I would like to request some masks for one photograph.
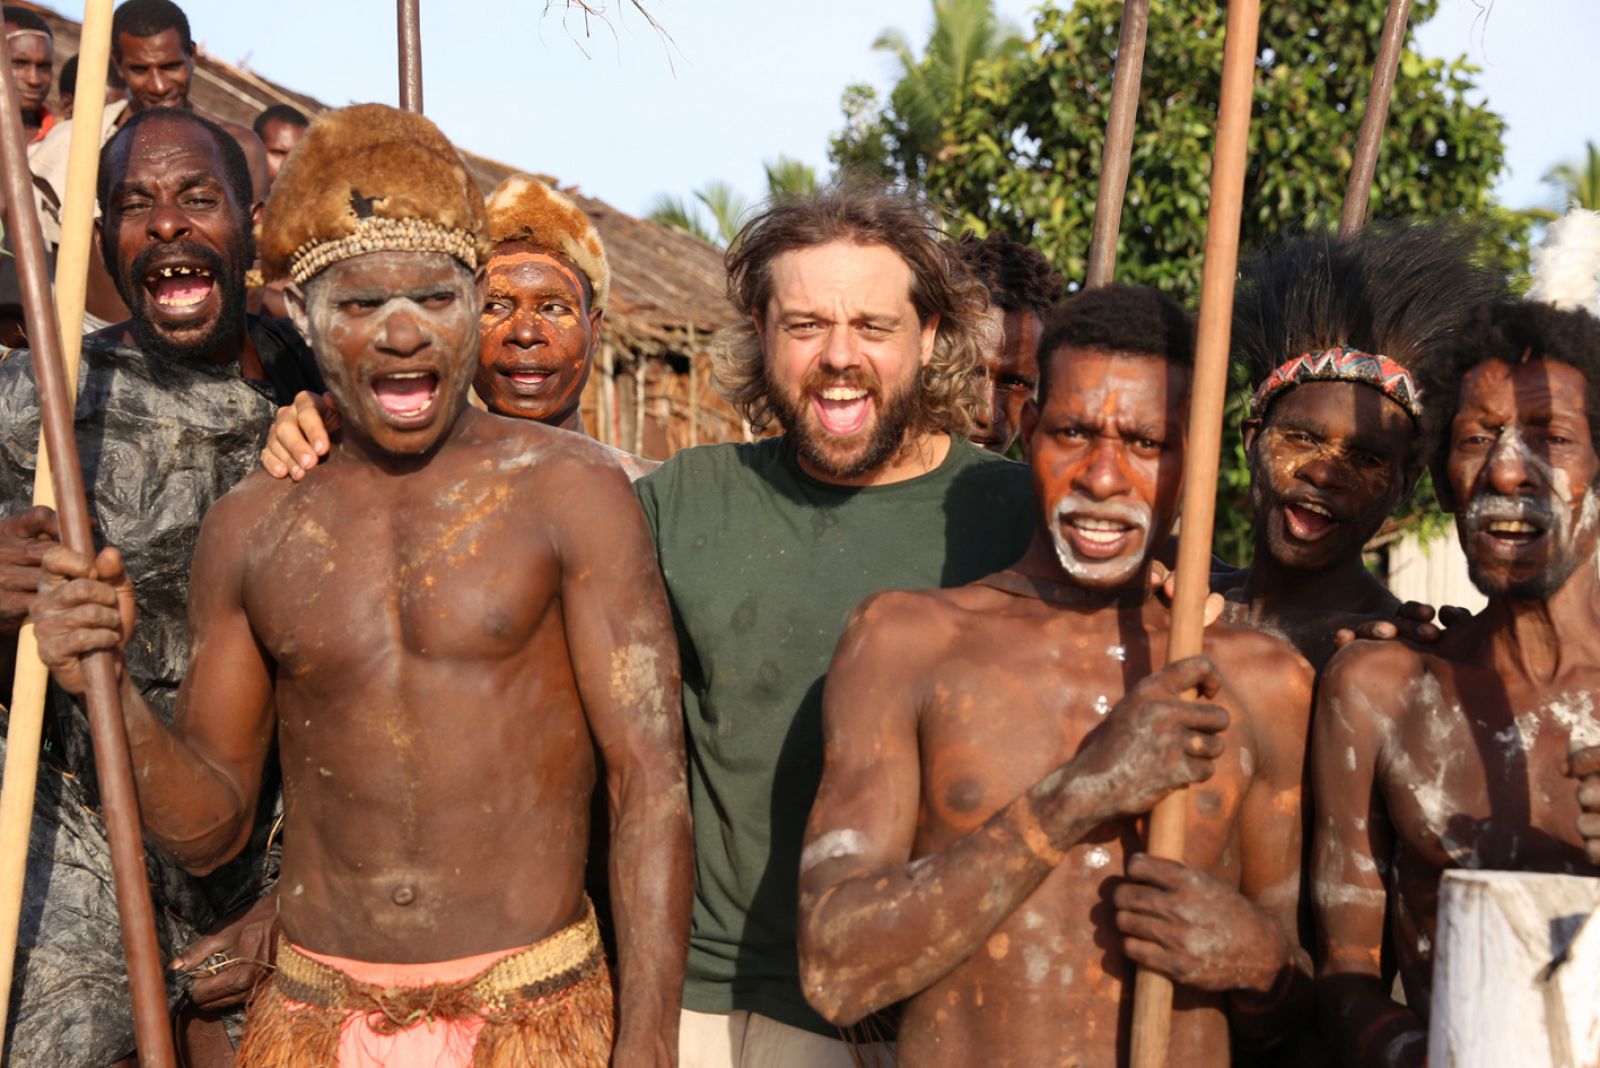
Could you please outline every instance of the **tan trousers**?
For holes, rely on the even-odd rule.
[[[782,1023],[771,1018],[741,1010],[725,1014],[697,1012],[685,1009],[680,1016],[679,1068],[859,1068],[892,1068],[895,1062],[888,1044],[859,1045],[854,1052],[847,1043]]]

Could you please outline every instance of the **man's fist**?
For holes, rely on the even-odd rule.
[[[14,635],[28,618],[28,613],[40,584],[40,566],[46,553],[59,539],[58,518],[52,509],[40,506],[0,521],[0,635]]]
[[[1581,810],[1576,827],[1583,839],[1587,855],[1591,864],[1600,865],[1600,745],[1576,750],[1568,758],[1564,773],[1578,781],[1578,798]]]
[[[133,590],[118,549],[107,547],[93,561],[61,545],[54,545],[43,557],[38,592],[30,612],[41,658],[59,685],[73,695],[82,695],[84,688],[80,665],[84,655],[101,650],[120,651],[131,634],[135,619]]]

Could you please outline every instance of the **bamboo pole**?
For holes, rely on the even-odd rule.
[[[636,353],[633,360],[634,386],[634,413],[632,443],[632,453],[637,456],[642,456],[645,430],[646,404],[646,377],[648,369],[648,359],[641,354]]]
[[[423,112],[422,77],[419,0],[397,0],[398,53],[399,67],[399,96],[401,109],[419,114]]]
[[[1339,231],[1340,237],[1350,237],[1362,228],[1367,212],[1374,176],[1390,106],[1396,73],[1405,38],[1412,0],[1390,0],[1380,40],[1380,45],[1347,188]]]
[[[1199,654],[1203,649],[1204,607],[1209,590],[1209,571],[1223,415],[1227,389],[1227,365],[1256,58],[1260,0],[1232,0],[1228,7],[1217,135],[1215,145],[1186,450],[1179,548],[1167,663]],[[1131,1068],[1166,1068],[1172,1014],[1172,983],[1166,976],[1140,968],[1136,977],[1132,1038]],[[1152,856],[1183,860],[1188,802],[1187,790],[1177,790],[1161,800],[1151,813],[1148,850]]]
[[[1124,203],[1142,72],[1150,0],[1125,0],[1117,56],[1085,282],[1087,289],[1109,284],[1113,278],[1121,216]]]
[[[110,46],[112,0],[88,0],[81,28],[78,75],[75,85],[76,115],[69,146],[69,162],[62,215],[63,235],[57,259],[56,304],[59,348],[68,407],[75,407],[90,245],[92,239],[95,187]],[[26,623],[19,634],[3,778],[0,782],[0,992],[10,992],[13,980],[48,686],[48,672],[38,657],[33,625]],[[41,434],[36,463],[33,504],[52,507],[56,504],[49,453]],[[0,1033],[4,1033],[10,998],[0,996]],[[22,205],[32,208],[31,196]]]
[[[688,341],[687,350],[688,354],[690,425],[690,447],[697,446],[699,442],[700,401],[698,376],[699,364],[696,331],[692,322],[688,328]]]

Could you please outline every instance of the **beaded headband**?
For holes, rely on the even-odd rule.
[[[301,284],[334,263],[370,252],[391,251],[441,252],[452,256],[474,271],[478,267],[477,239],[473,234],[418,218],[395,219],[379,216],[370,216],[358,220],[352,233],[339,239],[310,241],[301,245],[289,256],[288,273],[294,283]]]
[[[1321,352],[1302,354],[1287,361],[1272,372],[1256,391],[1251,401],[1249,413],[1251,418],[1261,418],[1275,395],[1294,386],[1313,381],[1354,381],[1373,386],[1399,404],[1415,420],[1421,420],[1422,411],[1413,378],[1405,368],[1387,356],[1371,354],[1344,347],[1332,347]]]

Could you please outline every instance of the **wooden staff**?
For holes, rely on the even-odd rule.
[[[399,61],[400,107],[404,110],[420,114],[423,110],[420,23],[419,0],[397,0],[398,48]]]
[[[1339,237],[1348,237],[1360,230],[1366,217],[1374,175],[1390,105],[1398,65],[1404,42],[1412,0],[1390,0],[1380,41],[1380,45],[1344,202]]]
[[[170,1068],[174,1063],[164,973],[147,880],[138,806],[123,719],[114,658],[109,651],[85,657],[82,667],[104,819],[110,847],[117,904],[127,962],[139,1059],[142,1068]],[[0,45],[0,162],[22,300],[32,355],[43,440],[53,461],[49,465],[65,545],[91,557],[95,552],[74,427],[75,398],[63,365],[61,338],[53,311],[42,233],[35,211],[19,107],[7,46]],[[109,40],[110,2],[86,12],[83,35],[86,45],[97,38],[105,47],[96,56],[85,51],[77,85],[90,91],[89,106],[102,102]],[[96,142],[99,134],[98,116],[82,115],[83,127]],[[62,263],[62,270],[86,271],[87,259],[74,264]],[[23,823],[20,853],[25,866],[27,825]],[[100,96],[93,97],[94,73],[99,72]],[[23,748],[14,734],[8,747],[8,766],[12,747]],[[81,330],[81,292],[76,316]],[[99,24],[91,26],[89,12],[95,12]],[[31,741],[36,760],[37,736]]]
[[[1094,288],[1108,284],[1113,278],[1118,238],[1128,176],[1148,23],[1149,0],[1125,0],[1102,161],[1100,179],[1084,286]]]
[[[1187,440],[1179,549],[1167,663],[1199,654],[1203,650],[1204,606],[1209,590],[1209,569],[1224,407],[1226,399],[1228,355],[1254,79],[1260,0],[1231,0],[1228,8],[1217,134],[1214,155]],[[1131,1068],[1166,1068],[1172,1008],[1172,983],[1166,976],[1140,968],[1136,977],[1132,1038]],[[1188,790],[1177,790],[1161,800],[1151,813],[1148,846],[1150,855],[1181,861],[1184,855]]]

